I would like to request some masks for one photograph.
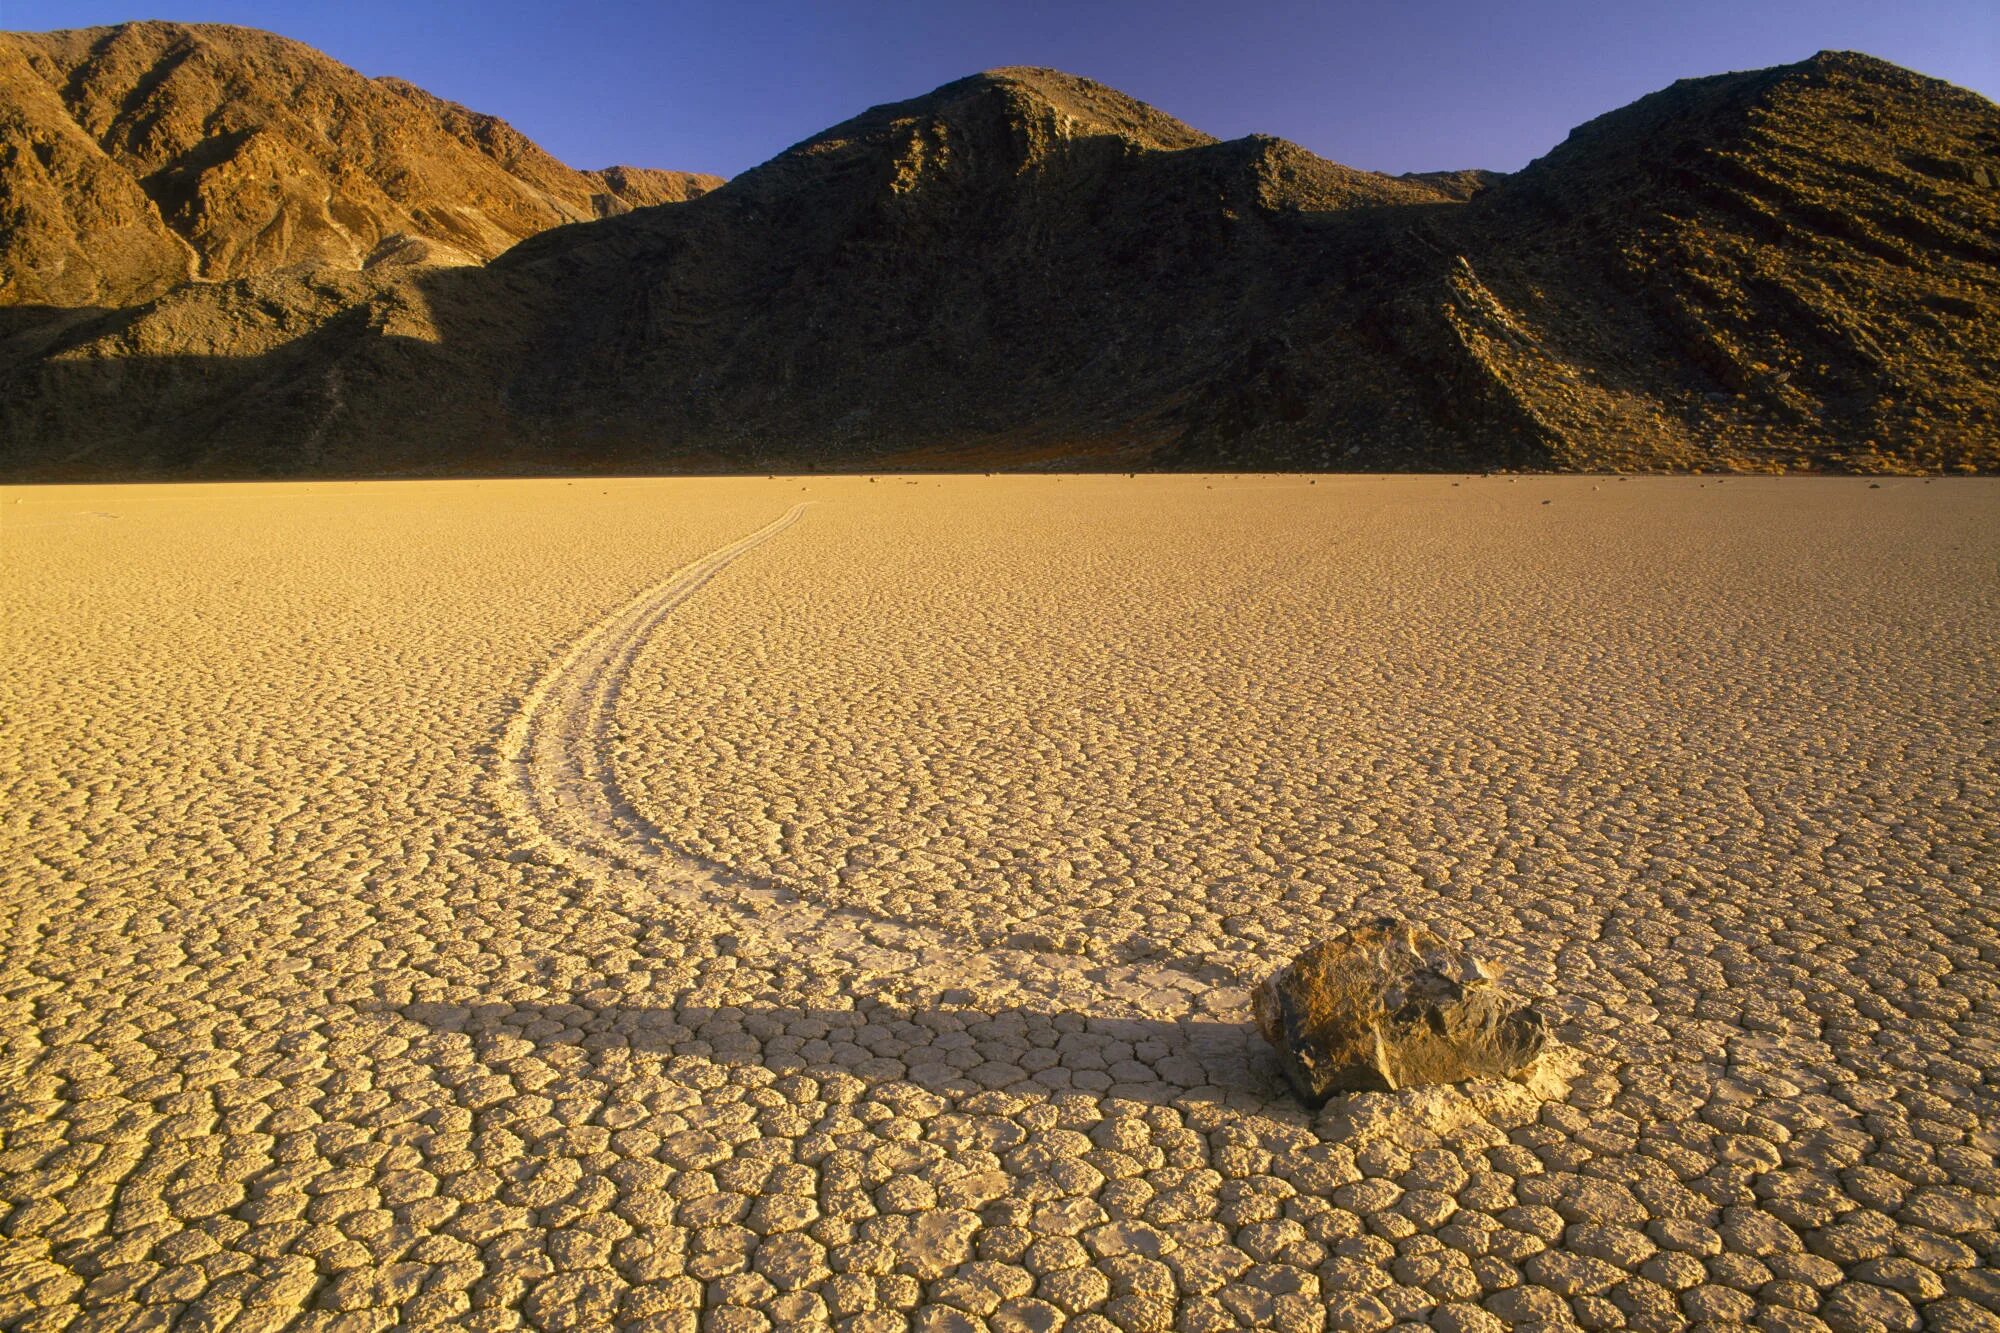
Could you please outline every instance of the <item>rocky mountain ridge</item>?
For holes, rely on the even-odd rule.
[[[548,227],[696,196],[721,183],[718,177],[621,167],[580,173],[557,161],[509,126],[393,78],[369,79],[302,44],[271,34],[226,26],[148,22],[42,34],[0,35],[0,305],[136,305],[190,279],[227,280],[299,265],[363,268],[390,256],[407,263],[414,243],[431,262],[479,262]]]
[[[131,308],[38,316],[0,341],[0,469],[17,476],[370,474],[771,467],[1482,467],[1928,471],[2000,468],[2000,107],[1865,55],[1826,53],[1792,67],[1685,81],[1586,125],[1523,172],[1389,176],[1351,170],[1266,135],[1221,142],[1110,88],[1052,70],[999,69],[860,114],[693,201],[543,230],[479,266],[409,261],[301,266],[176,287]],[[546,158],[498,123],[455,109],[433,114],[440,131],[530,181]]]

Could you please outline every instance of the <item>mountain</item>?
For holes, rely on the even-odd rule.
[[[1738,465],[1930,470],[2000,465],[2000,111],[1981,97],[1860,54],[1834,52],[1779,69],[1684,81],[1576,129],[1563,144],[1483,197],[1464,217],[1463,266],[1450,277],[1454,347],[1495,404],[1520,417],[1522,435],[1556,466]]]
[[[773,440],[812,439],[814,454],[842,460],[895,450],[913,461],[1064,455],[1078,449],[1148,447],[1169,437],[1171,408],[1201,376],[1221,374],[1261,326],[1319,293],[1328,239],[1312,218],[1444,204],[1451,196],[1431,185],[1349,170],[1270,137],[1219,142],[1111,89],[1049,70],[999,70],[949,85],[923,98],[876,108],[793,148],[683,216],[635,216],[607,226],[565,229],[507,253],[494,267],[553,298],[540,308],[509,390],[545,431],[621,455],[653,444],[726,456],[768,451]]]
[[[488,259],[523,238],[553,226],[693,197],[721,183],[713,177],[625,168],[580,173],[557,161],[503,122],[433,96],[399,79],[369,79],[302,44],[263,32],[224,26],[148,22],[45,34],[0,34],[0,305],[135,305],[190,279],[227,280],[304,264],[359,269],[387,258],[466,262]]]
[[[1590,123],[1522,172],[1387,176],[1344,168],[1276,138],[1218,141],[1110,88],[1050,70],[999,69],[862,113],[693,201],[542,230],[482,265],[321,265],[184,285],[123,310],[40,312],[0,338],[0,469],[17,476],[338,474],[810,466],[1551,467],[1935,470],[2000,468],[2000,109],[1975,95],[1864,56],[1829,52],[1789,67],[1685,81]],[[434,122],[519,181],[545,161],[495,123],[439,111]]]

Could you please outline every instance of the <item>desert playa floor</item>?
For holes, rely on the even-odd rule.
[[[1977,480],[1118,477],[291,484],[0,490],[0,1325],[15,1329],[568,1328],[1139,1330],[1727,1326],[1836,1330],[2000,1328],[2000,484]],[[1540,1105],[1515,1088],[1363,1095],[1314,1114],[1292,1103],[1246,1025],[1245,986],[1318,934],[1387,911],[1477,943],[1549,1012],[1569,1052],[1566,1092]]]

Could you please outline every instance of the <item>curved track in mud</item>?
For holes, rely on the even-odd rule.
[[[862,909],[821,904],[753,880],[679,846],[641,813],[620,789],[610,753],[618,707],[630,666],[658,625],[735,563],[802,521],[809,501],[745,536],[706,554],[624,604],[582,634],[529,689],[506,729],[501,746],[500,802],[527,845],[601,885],[644,896],[674,896],[719,914],[726,929],[770,959],[807,951],[849,958],[863,975],[891,982],[903,998],[974,992],[983,1000],[1087,1011],[1100,1016],[1245,1018],[1248,1006],[1240,989],[1220,989],[1168,963],[1107,961],[940,934]],[[1123,941],[1100,941],[1114,956]]]

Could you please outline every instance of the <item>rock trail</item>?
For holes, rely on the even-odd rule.
[[[640,901],[668,892],[709,911],[718,934],[735,935],[738,949],[772,958],[812,951],[850,958],[865,988],[916,1002],[976,995],[981,1002],[1107,1017],[1194,1018],[1246,1022],[1248,997],[1239,984],[1222,985],[1169,961],[1111,962],[1015,946],[1016,937],[991,942],[951,936],[859,907],[814,903],[686,850],[646,818],[621,790],[610,758],[618,726],[618,708],[632,663],[660,623],[738,561],[801,522],[812,502],[807,500],[734,542],[710,551],[616,609],[581,635],[526,692],[503,737],[497,799],[526,844],[598,885]],[[1099,950],[1114,956],[1147,948],[1141,939],[1098,939]]]

